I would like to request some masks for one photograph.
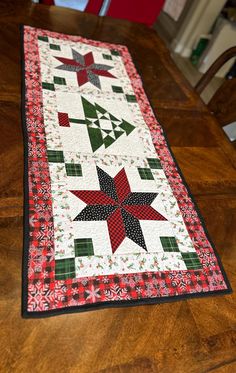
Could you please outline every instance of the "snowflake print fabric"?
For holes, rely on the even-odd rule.
[[[194,204],[169,149],[161,127],[155,118],[126,46],[105,43],[24,26],[22,30],[24,91],[23,96],[23,118],[25,149],[25,234],[23,276],[23,317],[38,317],[62,313],[80,311],[114,305],[146,304],[218,293],[229,293],[231,289],[219,259],[207,236]]]

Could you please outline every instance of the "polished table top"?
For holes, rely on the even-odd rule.
[[[78,35],[93,39],[127,45],[143,81],[144,87],[155,110],[157,116],[165,130],[175,156],[204,218],[211,237],[217,248],[232,286],[236,286],[236,153],[212,115],[175,66],[166,47],[154,31],[142,25],[106,18],[101,18],[67,9],[33,4],[28,0],[16,1],[0,1],[1,42],[0,75],[0,122],[1,136],[0,221],[1,273],[0,318],[1,322],[0,335],[1,345],[0,372],[77,372],[81,373],[110,372],[232,372],[236,372],[236,295],[216,296],[151,306],[143,306],[118,309],[114,308],[42,319],[25,320],[21,318],[21,267],[23,211],[23,150],[20,109],[21,93],[20,43],[19,24],[26,24],[59,32]]]

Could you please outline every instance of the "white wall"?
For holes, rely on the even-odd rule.
[[[226,0],[193,0],[188,16],[185,19],[176,37],[173,41],[171,45],[171,49],[176,53],[178,53],[184,57],[190,57],[193,48],[195,44],[198,40],[201,34],[207,34],[211,29],[216,19],[226,2]]]

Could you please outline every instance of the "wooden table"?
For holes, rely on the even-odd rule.
[[[0,299],[1,340],[0,371],[5,373],[10,372],[63,372],[83,373],[166,372],[236,372],[236,294],[183,301],[158,305],[116,309],[107,309],[43,319],[32,319],[26,320],[21,318],[21,278],[23,191],[22,179],[23,173],[23,149],[20,110],[21,93],[20,46],[19,24],[22,23],[64,33],[74,34],[103,41],[127,45],[143,80],[145,89],[168,136],[170,144],[185,177],[197,201],[211,236],[217,247],[232,286],[236,286],[236,155],[234,149],[227,140],[214,118],[174,65],[167,49],[155,32],[141,25],[107,18],[101,18],[61,8],[33,5],[28,0],[18,1],[0,2],[1,42],[0,82],[1,164],[0,193],[1,292]]]

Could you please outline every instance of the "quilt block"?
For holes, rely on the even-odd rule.
[[[208,238],[194,204],[170,151],[161,127],[154,115],[126,46],[104,43],[25,26],[22,31],[24,52],[24,82],[23,121],[25,137],[25,229],[23,289],[23,316],[30,317],[85,310],[113,305],[144,304],[231,291],[218,257]]]

